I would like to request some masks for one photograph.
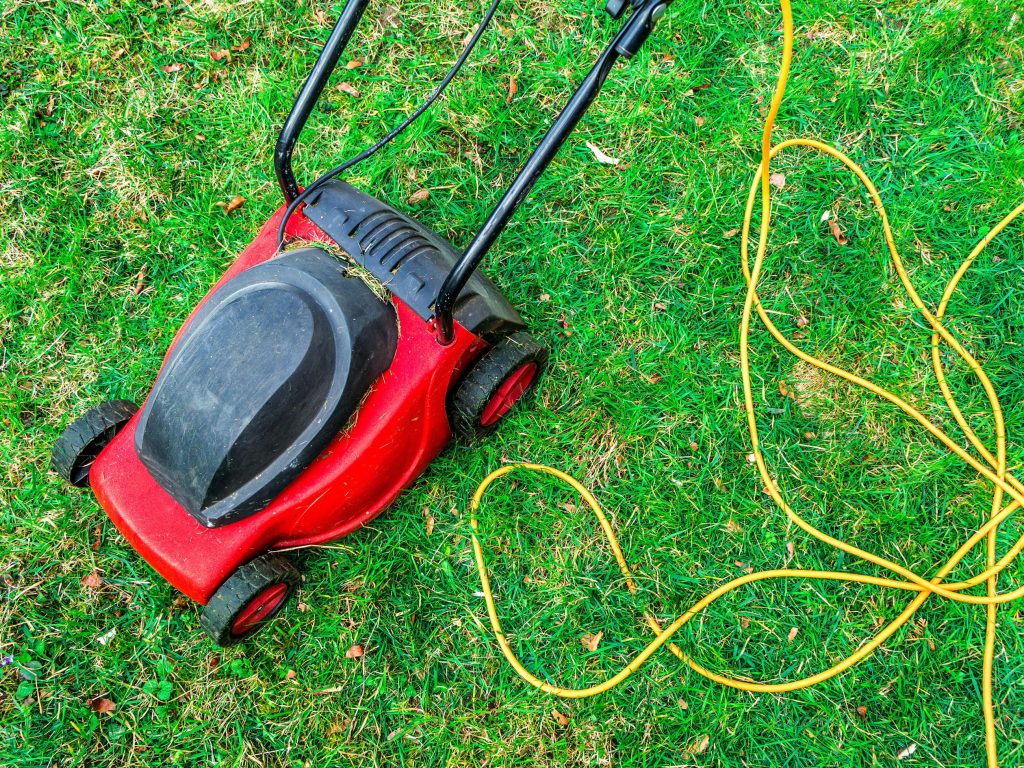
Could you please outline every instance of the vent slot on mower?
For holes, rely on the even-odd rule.
[[[304,215],[331,237],[353,260],[368,271],[426,321],[432,317],[438,291],[459,256],[452,245],[411,217],[399,212],[377,199],[341,181],[330,180],[314,193],[303,209]],[[477,335],[491,337],[516,331],[524,327],[521,317],[489,279],[476,271],[460,295],[454,316],[463,327]]]

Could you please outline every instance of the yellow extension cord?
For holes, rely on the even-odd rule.
[[[997,560],[996,528],[1024,502],[1024,484],[1006,471],[1006,440],[1002,408],[990,381],[981,366],[940,321],[962,276],[993,238],[1024,211],[1023,202],[987,233],[963,262],[946,287],[936,312],[929,310],[915,290],[901,261],[879,193],[862,169],[842,152],[814,139],[791,139],[772,147],[771,134],[789,77],[794,37],[790,0],[780,0],[784,24],[784,48],[777,85],[763,129],[762,158],[750,188],[743,221],[741,251],[747,290],[740,325],[740,357],[745,409],[754,459],[766,490],[791,521],[820,542],[890,571],[896,578],[884,578],[847,572],[794,569],[776,569],[748,574],[717,587],[665,628],[649,613],[643,617],[656,637],[635,659],[607,681],[585,688],[564,688],[540,680],[520,663],[503,634],[487,572],[483,550],[477,535],[477,512],[487,487],[501,476],[520,469],[552,475],[575,489],[597,515],[630,592],[636,594],[636,587],[613,530],[594,495],[568,474],[540,464],[507,465],[487,475],[474,494],[471,505],[472,544],[492,629],[503,654],[521,677],[537,688],[564,698],[584,698],[607,691],[627,678],[663,645],[698,674],[723,685],[750,692],[779,693],[805,688],[834,677],[870,655],[910,619],[931,595],[986,606],[986,634],[983,661],[983,710],[988,768],[998,767],[992,679],[998,606],[1024,596],[1024,587],[1000,594],[997,590],[997,575],[1013,563],[1024,546],[1024,535]],[[779,493],[761,451],[749,369],[749,330],[754,310],[773,338],[795,357],[865,389],[895,405],[994,486],[989,518],[930,579],[894,562],[827,535],[803,519]],[[771,208],[769,168],[771,157],[792,146],[810,147],[836,158],[854,173],[866,188],[878,212],[893,265],[909,297],[932,327],[931,348],[933,369],[949,411],[980,458],[968,453],[917,409],[892,392],[800,350],[774,325],[759,301],[756,290],[768,242]],[[669,640],[679,629],[722,596],[752,582],[780,577],[855,582],[917,593],[900,615],[849,656],[826,670],[799,680],[771,684],[750,682],[707,670]],[[995,456],[986,448],[966,420],[947,384],[940,356],[940,341],[951,347],[976,375],[988,398],[996,431]],[[983,539],[987,546],[987,569],[965,581],[944,584],[943,579]],[[753,266],[749,265],[748,240],[759,187],[761,203],[760,231]],[[985,582],[986,595],[966,594],[966,590]],[[1004,494],[1012,500],[1003,507]]]

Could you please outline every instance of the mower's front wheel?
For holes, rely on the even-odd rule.
[[[88,486],[91,466],[100,453],[138,411],[138,406],[128,400],[115,400],[101,403],[85,412],[82,416],[70,424],[54,445],[51,456],[51,466],[56,473],[71,485],[78,487]]]
[[[258,557],[237,569],[214,594],[203,610],[200,621],[207,634],[220,646],[230,646],[253,635],[264,627],[273,617],[279,613],[300,581],[300,574],[290,562],[280,555],[267,554]]]
[[[500,339],[479,358],[460,383],[454,393],[452,401],[452,420],[455,431],[465,436],[484,436],[494,431],[505,416],[534,389],[546,366],[548,358],[548,350],[526,332],[516,332]]]

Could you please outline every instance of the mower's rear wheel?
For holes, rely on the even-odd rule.
[[[201,624],[210,637],[220,646],[230,646],[252,636],[266,626],[269,621],[281,611],[291,594],[300,582],[300,574],[288,560],[279,555],[265,554],[238,568],[214,594],[201,615]]]
[[[73,486],[84,487],[89,485],[89,474],[92,464],[102,451],[138,411],[138,406],[127,400],[105,401],[88,410],[68,427],[54,445],[51,456],[51,466],[56,473]]]
[[[521,401],[533,391],[547,364],[549,351],[526,332],[516,332],[500,339],[488,349],[467,373],[453,395],[452,406],[452,420],[455,431],[465,436],[484,436],[494,431],[502,419]]]

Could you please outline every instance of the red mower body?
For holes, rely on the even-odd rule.
[[[270,551],[318,544],[344,536],[376,517],[419,475],[456,433],[469,437],[488,434],[535,385],[546,365],[549,352],[526,331],[523,319],[503,294],[477,267],[602,88],[616,60],[635,56],[670,1],[609,2],[608,13],[625,20],[465,249],[458,249],[423,224],[339,179],[341,174],[387,145],[437,100],[473,50],[498,7],[494,0],[452,67],[426,100],[383,138],[301,189],[290,161],[303,129],[369,2],[348,0],[281,130],[274,152],[274,169],[286,202],[198,306],[175,337],[142,410],[128,400],[104,401],[71,423],[53,447],[52,468],[72,486],[91,486],[102,506],[127,539],[166,580],[205,607],[199,621],[216,643],[232,644],[254,633],[279,611],[301,580],[287,557]],[[288,239],[312,241],[312,247],[284,248]]]
[[[103,508],[126,538],[161,575],[190,598],[204,604],[239,566],[266,551],[321,543],[342,537],[375,518],[410,484],[443,449],[452,437],[447,400],[460,375],[488,346],[485,341],[457,324],[453,343],[447,345],[437,343],[432,327],[396,297],[392,297],[399,323],[399,340],[393,361],[366,396],[349,424],[308,467],[262,511],[222,527],[210,528],[199,523],[165,491],[140,460],[135,447],[135,431],[141,410],[98,455],[90,471],[90,484]],[[233,277],[278,253],[276,235],[283,209],[266,223],[253,243],[238,258],[207,296]],[[330,239],[301,215],[291,217],[287,232],[293,237],[330,243]],[[175,343],[202,306],[201,302],[175,337]]]

